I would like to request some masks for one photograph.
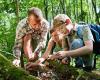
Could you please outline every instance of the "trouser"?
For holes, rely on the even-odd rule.
[[[94,55],[92,54],[88,54],[90,55],[86,55],[78,57],[75,58],[76,61],[75,62],[76,66],[87,67],[88,66],[93,67],[94,63]],[[80,48],[84,46],[84,44],[83,40],[79,39],[74,39],[72,43],[71,44],[71,50],[74,50]]]

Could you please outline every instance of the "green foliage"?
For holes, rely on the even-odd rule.
[[[71,18],[73,22],[77,22],[81,20],[81,19],[86,22],[89,23],[96,23],[95,20],[95,13],[92,5],[91,0],[82,0],[82,4],[81,3],[81,0],[0,0],[0,52],[3,52],[4,55],[11,59],[12,59],[13,55],[12,57],[12,49],[14,44],[15,38],[15,33],[17,32],[15,32],[18,21],[18,19],[20,20],[25,17],[27,17],[27,12],[28,8],[33,7],[39,7],[42,11],[45,17],[50,21],[52,20],[54,16],[60,13],[62,13],[66,14]],[[96,6],[99,10],[100,8],[100,1],[98,0],[93,0],[96,1]],[[82,5],[82,11],[81,9],[81,5]],[[17,6],[17,2],[19,3]],[[100,14],[100,10],[99,13],[97,14]],[[19,11],[16,10],[18,9]],[[19,6],[19,10],[18,8]],[[47,8],[47,12],[46,10]]]
[[[39,80],[33,76],[29,75],[28,72],[27,72],[24,70],[20,68],[18,68],[12,65],[12,64],[7,58],[0,54],[0,80]]]

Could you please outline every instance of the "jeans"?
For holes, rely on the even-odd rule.
[[[79,56],[81,57],[76,57],[75,60],[76,60],[75,63],[77,66],[85,67],[89,66],[93,67],[94,63],[94,58],[93,54],[88,54],[90,55]],[[84,43],[82,39],[74,39],[71,44],[71,50],[74,50],[80,48],[84,46]]]

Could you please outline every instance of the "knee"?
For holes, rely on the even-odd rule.
[[[74,39],[71,45],[71,49],[76,49],[82,47],[83,47],[83,41],[80,39]]]

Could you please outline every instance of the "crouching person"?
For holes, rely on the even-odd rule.
[[[38,56],[40,52],[45,46],[47,38],[48,28],[49,27],[48,23],[43,17],[41,10],[38,8],[33,7],[29,9],[28,12],[28,17],[24,19],[19,22],[17,27],[16,29],[16,33],[15,44],[13,49],[13,53],[14,53],[16,57],[13,62],[14,65],[19,66],[20,62],[20,57],[22,53],[21,52],[22,48],[26,57],[29,62],[32,61],[36,61],[34,60],[38,59]]]
[[[62,51],[56,52],[58,53],[51,56],[52,61],[54,59],[59,59],[59,58],[61,59],[67,57],[76,57],[76,66],[79,67],[81,66],[83,69],[83,66],[85,70],[90,71],[91,71],[91,70],[93,66],[93,53],[92,55],[93,47],[93,43],[94,39],[90,29],[88,25],[84,23],[83,25],[83,23],[78,25],[73,25],[70,19],[71,18],[68,18],[64,17],[68,15],[62,14],[58,14],[54,20],[54,21],[57,20],[58,20],[58,23],[62,22],[62,26],[63,24],[66,28],[67,34],[70,40],[70,51]]]
[[[46,50],[41,58],[37,61],[36,62],[36,63],[41,64],[42,63],[49,58],[49,56],[56,53],[57,52],[63,50],[61,51],[65,51],[69,50],[69,40],[67,35],[66,34],[66,30],[64,25],[62,25],[62,22],[57,24],[57,22],[55,19],[52,24],[51,30],[50,31],[51,37],[49,41],[48,40],[48,44]],[[70,63],[70,59],[71,58],[67,57],[63,59],[61,59],[61,62],[64,64],[69,64]]]

